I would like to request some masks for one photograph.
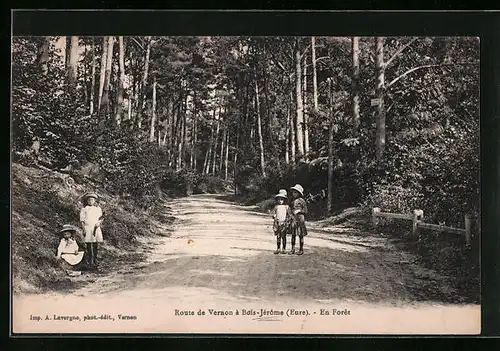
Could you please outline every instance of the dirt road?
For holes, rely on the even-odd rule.
[[[313,223],[308,223],[310,230],[305,240],[304,255],[274,255],[275,243],[270,216],[227,201],[217,195],[197,195],[186,198],[178,199],[168,204],[176,219],[171,236],[160,240],[145,262],[135,264],[123,270],[99,277],[92,283],[72,294],[72,298],[80,298],[94,301],[91,305],[104,304],[114,310],[125,310],[126,304],[137,313],[163,314],[159,306],[168,306],[169,314],[196,311],[201,307],[213,309],[226,309],[247,307],[259,311],[262,306],[272,306],[277,309],[293,306],[297,309],[315,306],[309,314],[320,313],[319,306],[349,311],[355,306],[371,310],[355,319],[345,319],[338,327],[349,327],[358,332],[364,332],[356,320],[379,314],[381,308],[415,307],[415,311],[443,304],[432,299],[429,289],[433,290],[436,297],[451,293],[444,277],[418,266],[414,257],[398,249],[386,239],[364,234],[353,228],[338,226],[326,232]],[[176,329],[184,319],[178,319],[174,322],[147,323],[151,330],[158,328]],[[212,330],[221,322],[211,319],[201,330]],[[398,318],[408,322],[408,309],[398,317],[389,319],[397,324]],[[68,301],[66,296],[50,296],[50,301]],[[449,311],[449,318],[458,319],[454,314],[464,310]],[[377,330],[371,323],[366,329],[376,334]],[[272,319],[276,316],[257,316],[256,319]],[[475,305],[471,310],[477,318],[478,309]],[[438,318],[443,318],[441,312],[434,312]],[[419,300],[428,300],[418,307]],[[426,330],[427,322],[420,325]],[[300,330],[305,330],[303,323]]]

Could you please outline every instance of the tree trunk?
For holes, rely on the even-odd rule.
[[[290,114],[290,142],[291,160],[292,164],[295,164],[296,158],[296,142],[295,121],[295,114]],[[290,91],[290,106],[289,104],[290,110],[291,110],[293,106],[292,104],[293,98],[293,93],[291,89]]]
[[[268,123],[267,134],[268,132],[269,138],[269,142],[272,147],[273,150],[276,151],[276,147],[274,143],[273,128],[274,121],[273,119],[273,115],[270,104],[269,99],[268,75],[267,64],[267,62],[266,60],[263,77],[264,79],[264,87],[265,107],[266,115]]]
[[[147,44],[144,62],[144,67],[142,83],[142,91],[140,95],[140,99],[138,109],[138,114],[137,123],[138,129],[142,127],[143,112],[145,105],[146,96],[147,82],[148,75],[149,69],[149,64],[151,45],[151,36],[146,37]]]
[[[297,38],[295,45],[295,79],[296,101],[296,131],[297,155],[300,158],[302,158],[304,154],[304,147],[303,124],[303,104],[302,97],[301,74],[301,57],[299,49],[299,43]]]
[[[118,126],[121,122],[121,116],[123,105],[124,82],[125,80],[125,52],[124,45],[123,36],[119,36],[119,64],[120,72],[118,88],[117,97],[116,123]]]
[[[66,71],[70,65],[70,61],[71,43],[71,37],[66,37],[68,36],[65,37],[65,63]],[[67,39],[69,38],[69,40]]]
[[[329,128],[328,151],[328,184],[327,207],[327,214],[332,214],[333,190],[333,145],[334,139],[333,116],[333,108],[332,89],[332,85],[331,78],[328,78],[329,115]]]
[[[223,125],[223,129],[221,141],[220,155],[219,162],[219,171],[221,172],[223,168],[224,156],[225,145],[227,129],[226,122],[224,119]]]
[[[239,135],[239,130],[241,129],[237,129],[236,139],[235,143],[235,147],[233,155],[233,181],[236,177],[236,173],[237,165],[238,155],[239,149],[238,151],[239,145],[239,140],[240,136]],[[236,185],[235,187],[235,193],[236,191]]]
[[[317,78],[316,61],[315,40],[315,36],[311,37],[312,62],[313,78],[313,107],[316,112],[318,109],[318,101],[317,82]]]
[[[219,114],[217,122],[217,127],[215,135],[215,141],[213,149],[213,154],[212,171],[212,175],[215,175],[216,171],[216,162],[217,154],[218,138],[220,127],[220,123],[221,107],[219,110]]]
[[[48,70],[48,65],[47,63],[49,59],[49,53],[50,37],[46,36],[47,37],[44,37],[42,42],[38,48],[38,52],[36,62],[39,67],[44,74],[47,74]]]
[[[74,89],[76,88],[77,80],[77,73],[79,54],[79,36],[71,36],[70,51],[69,60],[69,64],[67,68],[68,84]]]
[[[196,117],[197,113],[196,108],[196,91],[193,95],[193,109],[192,118],[191,139],[191,148],[190,161],[190,165],[191,169],[196,169],[195,163],[196,155],[196,133],[197,135],[196,128]]]
[[[95,89],[95,75],[96,71],[95,54],[95,39],[96,38],[92,37],[92,59],[91,78],[91,82],[90,103],[90,114],[92,115],[94,112]]]
[[[88,91],[89,86],[88,81],[88,76],[87,68],[85,64],[85,59],[83,63],[84,83],[84,100],[86,105],[91,103],[90,102],[89,99],[89,95],[90,95]],[[87,45],[85,41],[84,41],[83,45],[84,49],[84,55],[83,53],[84,60],[87,56]]]
[[[172,144],[173,146],[174,132],[174,102],[173,97],[169,97],[168,100],[167,106],[168,122],[169,120],[168,127],[168,135],[166,143],[167,150],[168,164],[170,168],[172,165],[173,153]]]
[[[183,143],[182,133],[183,129],[182,106],[179,106],[178,112],[177,115],[177,132],[176,130],[177,138],[177,153],[176,170],[178,171],[181,169],[182,165],[182,152],[183,148],[182,141]],[[182,100],[181,103],[182,105]]]
[[[196,172],[197,170],[197,147],[198,139],[197,135],[198,131],[198,126],[197,115],[195,115],[194,118],[195,118],[194,123],[194,132],[193,151],[192,149],[193,157],[193,167]]]
[[[132,101],[134,105],[133,104],[134,116],[134,123],[136,124],[131,123],[132,127],[134,127],[137,123],[138,116],[139,112],[138,113],[139,107],[139,101],[140,81],[139,83],[138,79],[134,78],[134,83],[133,87],[134,87],[133,97],[133,101]]]
[[[184,95],[181,101],[181,115],[178,117],[181,118],[181,136],[179,146],[179,153],[178,162],[179,170],[182,169],[184,162],[184,155],[186,144],[186,131],[187,119],[186,114],[188,94],[187,93],[185,97]]]
[[[162,141],[161,146],[165,146],[166,144],[167,137],[168,133],[168,130],[165,130]]]
[[[307,159],[309,151],[309,142],[308,123],[307,100],[307,56],[305,53],[304,57],[303,70],[303,102],[304,110],[303,117],[304,125],[303,123],[304,139],[304,153]]]
[[[155,138],[155,134],[156,114],[156,85],[157,87],[156,77],[153,77],[153,84],[152,103],[152,113],[151,117],[150,136],[149,141],[154,143]]]
[[[133,98],[133,94],[129,94],[128,99],[128,115],[127,119],[130,121],[131,120],[132,108]]]
[[[385,78],[384,55],[383,47],[384,45],[384,37],[375,37],[376,45],[376,62],[377,84],[376,92],[378,100],[377,108],[376,131],[376,140],[375,144],[376,148],[376,159],[378,164],[380,165],[383,155],[385,147],[385,123],[386,113],[384,103]]]
[[[228,180],[228,164],[229,152],[229,148],[230,136],[229,131],[226,124],[226,142],[225,161],[225,175],[224,179],[227,180]]]
[[[261,118],[260,108],[259,97],[259,92],[258,85],[257,76],[256,74],[254,82],[255,90],[255,107],[257,115],[257,125],[259,141],[260,158],[260,162],[262,175],[264,177],[266,177],[265,167],[264,150],[262,131]]]
[[[113,48],[114,40],[112,36],[110,36],[107,41],[108,45],[107,59],[106,63],[105,78],[104,84],[103,95],[101,102],[102,105],[100,111],[104,111],[104,115],[107,119],[109,116],[109,109],[110,105],[109,98],[109,94],[111,78],[111,74],[113,54]]]
[[[107,51],[108,53],[107,47],[108,37],[103,37],[103,42],[101,55],[100,74],[99,88],[98,105],[98,113],[100,116],[101,112],[101,108],[102,98],[104,87],[106,73]]]
[[[214,134],[214,132],[215,126],[214,128],[216,112],[216,108],[214,105],[213,116],[213,124],[211,124],[210,132],[210,136],[209,147],[207,151],[205,160],[204,165],[204,173],[209,174],[211,157]]]
[[[290,103],[289,101],[287,105],[286,118],[285,137],[285,162],[286,164],[290,164],[290,153],[289,151],[290,145]]]
[[[360,124],[359,95],[358,85],[359,83],[359,75],[360,71],[359,64],[359,37],[353,37],[352,40],[353,69],[352,84],[352,88],[353,108],[352,112],[353,126],[356,131],[356,135]]]
[[[173,156],[174,154],[173,147],[175,118],[175,109],[173,97],[170,97],[168,103],[168,109],[169,127],[168,125],[169,133],[168,140],[167,145],[168,143],[167,149],[168,161],[169,167],[172,167]]]

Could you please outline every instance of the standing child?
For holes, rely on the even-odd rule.
[[[307,213],[307,204],[303,197],[304,195],[304,190],[302,186],[297,183],[291,190],[293,199],[291,205],[292,211],[295,217],[295,221],[296,225],[292,231],[292,246],[291,250],[288,254],[295,254],[295,248],[296,236],[299,235],[299,250],[298,255],[303,255],[303,250],[304,238],[307,234],[307,230],[305,224],[305,216]]]
[[[287,196],[287,191],[282,188],[276,196],[275,194],[276,204],[273,210],[273,217],[274,221],[273,226],[273,231],[277,238],[277,248],[274,254],[280,253],[285,254],[286,246],[286,236],[290,231],[294,217],[290,207],[286,204]],[[282,242],[282,247],[281,251],[279,250]]]
[[[88,192],[82,196],[82,201],[84,205],[80,213],[80,220],[85,236],[86,254],[87,260],[86,260],[88,267],[97,268],[98,247],[98,243],[103,242],[101,227],[103,212],[101,208],[97,203],[98,197],[96,193],[92,192]]]

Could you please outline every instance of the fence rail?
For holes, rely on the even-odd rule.
[[[413,211],[413,214],[403,214],[386,212],[382,212],[380,208],[374,207],[372,213],[372,222],[375,227],[378,223],[378,219],[379,217],[395,219],[410,220],[412,221],[412,235],[419,235],[419,229],[425,229],[434,231],[445,232],[462,236],[464,236],[466,245],[470,247],[471,238],[472,216],[468,214],[465,215],[465,228],[457,228],[423,222],[423,210],[418,209]]]

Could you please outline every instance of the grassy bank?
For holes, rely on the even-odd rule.
[[[103,229],[105,242],[100,249],[101,266],[104,274],[142,259],[150,246],[146,243],[155,237],[168,235],[169,227],[173,220],[168,214],[168,209],[163,202],[158,202],[146,209],[135,204],[131,201],[114,197],[99,187],[87,181],[66,182],[63,175],[55,172],[13,164],[12,169],[12,215],[11,219],[12,277],[13,291],[23,293],[35,293],[53,290],[60,290],[76,288],[78,284],[86,284],[86,279],[70,279],[55,258],[58,242],[57,230],[64,224],[78,225],[80,207],[79,198],[83,193],[90,190],[95,191],[101,195],[101,207],[107,212]]]

